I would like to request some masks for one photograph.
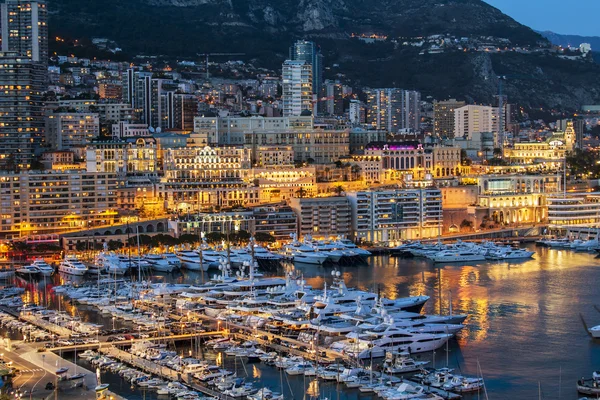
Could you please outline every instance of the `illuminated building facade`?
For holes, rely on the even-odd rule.
[[[312,112],[313,104],[312,105],[313,89],[312,65],[304,61],[297,61],[287,60],[283,63],[282,72],[282,110],[284,116],[299,116],[304,112]]]
[[[45,127],[46,144],[53,150],[67,150],[77,146],[85,146],[100,134],[100,127],[98,115],[90,113],[57,113],[46,116]]]
[[[352,209],[352,228],[356,240],[374,242],[391,242],[408,239],[430,238],[437,236],[440,232],[442,220],[442,198],[440,190],[436,188],[379,190],[368,191],[350,192],[346,194],[350,201]]]
[[[421,92],[405,90],[396,88],[383,88],[381,89],[370,89],[365,91],[367,95],[367,124],[379,130],[385,130],[391,133],[396,133],[402,130],[417,132],[420,130],[420,123],[421,117],[420,113],[421,101]]]
[[[0,174],[1,208],[1,235],[16,237],[38,234],[55,233],[85,228],[90,226],[107,225],[115,221],[116,213],[112,209],[116,203],[116,195],[118,188],[117,176],[113,173],[92,173],[81,170],[71,171],[23,172],[16,174],[8,173]]]
[[[48,39],[47,10],[46,1],[42,0],[5,0],[0,6],[0,26],[1,52],[16,52],[19,56],[28,57],[32,61],[46,66],[48,58]]]
[[[91,172],[103,172],[116,173],[121,176],[130,175],[134,175],[152,177],[157,175],[157,152],[156,139],[149,137],[142,138],[129,138],[125,140],[117,141],[95,141],[87,147],[86,156],[86,160],[87,170]]]
[[[0,52],[0,169],[25,169],[29,167],[35,149],[41,142],[44,129],[43,100],[42,95],[45,88],[45,67],[40,63],[32,62],[29,58],[22,56],[15,52]]]
[[[323,57],[319,48],[313,41],[298,40],[290,47],[289,56],[289,60],[303,61],[311,66],[312,82],[312,92],[316,94],[320,93],[323,82]]]
[[[548,197],[548,221],[550,228],[559,228],[567,226],[580,226],[584,227],[597,226],[600,224],[600,195],[594,194],[568,194],[567,197],[561,196],[556,196]]]
[[[494,107],[478,105],[467,105],[454,110],[454,137],[463,137],[467,139],[471,139],[475,133],[493,132],[496,136],[498,132],[499,117],[498,108]]]
[[[349,236],[351,232],[352,214],[350,203],[347,197],[296,198],[291,199],[289,204],[296,214],[299,221],[298,232],[300,236],[311,235],[314,237],[325,237],[343,235]]]
[[[542,142],[528,142],[514,143],[511,148],[505,148],[504,153],[505,157],[510,159],[512,163],[523,164],[527,165],[545,163],[562,164],[567,153],[572,151],[575,145],[575,138],[576,134],[572,122],[569,122],[565,131],[553,133],[549,138]]]
[[[447,138],[454,138],[455,120],[455,110],[466,105],[465,101],[458,101],[454,99],[449,99],[451,100],[437,102],[436,100],[433,105],[434,111],[434,135],[438,137]]]
[[[479,192],[477,206],[469,206],[469,214],[474,218],[477,226],[483,222],[484,218],[497,224],[539,223],[545,221],[548,217],[548,209],[547,196],[559,193],[561,189],[561,178],[554,175],[486,175],[478,177]]]

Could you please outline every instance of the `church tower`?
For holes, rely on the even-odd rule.
[[[576,136],[573,121],[568,121],[567,124],[564,134],[564,139],[567,153],[568,152],[573,152]]]

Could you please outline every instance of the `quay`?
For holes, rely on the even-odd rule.
[[[179,372],[155,363],[114,347],[100,348],[99,352],[109,357],[113,358],[145,372],[152,374],[171,381],[183,382],[194,390],[201,392],[204,394],[225,400],[234,400],[234,398],[225,395],[220,392],[211,389],[194,381],[191,376],[182,376]]]

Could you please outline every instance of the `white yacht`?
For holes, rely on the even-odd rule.
[[[177,269],[181,268],[181,261],[174,253],[166,252],[168,253],[163,253],[163,257],[172,265]]]
[[[42,276],[51,276],[55,271],[54,267],[53,267],[47,263],[42,259],[35,259],[32,265],[38,268],[39,272]]]
[[[255,259],[260,260],[277,261],[282,260],[283,257],[280,255],[272,252],[263,247],[258,245],[254,245],[254,255]]]
[[[284,246],[284,250],[286,254],[293,257],[293,261],[301,263],[321,265],[328,259],[328,255],[314,250],[313,248],[304,244],[295,241]]]
[[[80,261],[76,258],[72,256],[68,256],[59,264],[59,272],[60,272],[72,275],[83,276],[89,269]]]
[[[486,256],[475,251],[469,250],[445,250],[434,254],[428,257],[436,263],[446,263],[461,262],[484,261]]]
[[[532,258],[535,252],[524,249],[502,248],[501,249],[489,251],[486,255],[486,258],[493,260],[504,260],[525,259]]]
[[[356,254],[362,257],[367,257],[373,254],[367,250],[359,248],[357,245],[350,240],[345,238],[340,238],[334,242],[333,243],[334,245],[338,245],[343,248],[348,249],[352,251]]]
[[[144,261],[148,262],[153,270],[163,272],[171,272],[176,268],[167,258],[162,255],[156,254],[149,254],[144,257]]]
[[[199,252],[194,251],[184,250],[178,252],[177,255],[181,262],[182,267],[189,270],[200,271],[208,271],[209,265],[209,261],[203,258],[201,264]]]
[[[130,267],[130,263],[125,259],[115,253],[101,252],[95,258],[95,263],[100,269],[106,271],[110,275],[123,275],[128,272]]]
[[[39,275],[40,271],[36,266],[32,265],[28,265],[17,269],[16,272],[21,275],[25,276],[34,277]]]

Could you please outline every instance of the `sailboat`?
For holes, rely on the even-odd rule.
[[[77,369],[76,358],[77,360],[76,347],[75,349],[74,359],[75,361],[75,370],[73,375],[67,377],[67,380],[76,380],[84,378],[87,375],[84,373],[77,373]]]

